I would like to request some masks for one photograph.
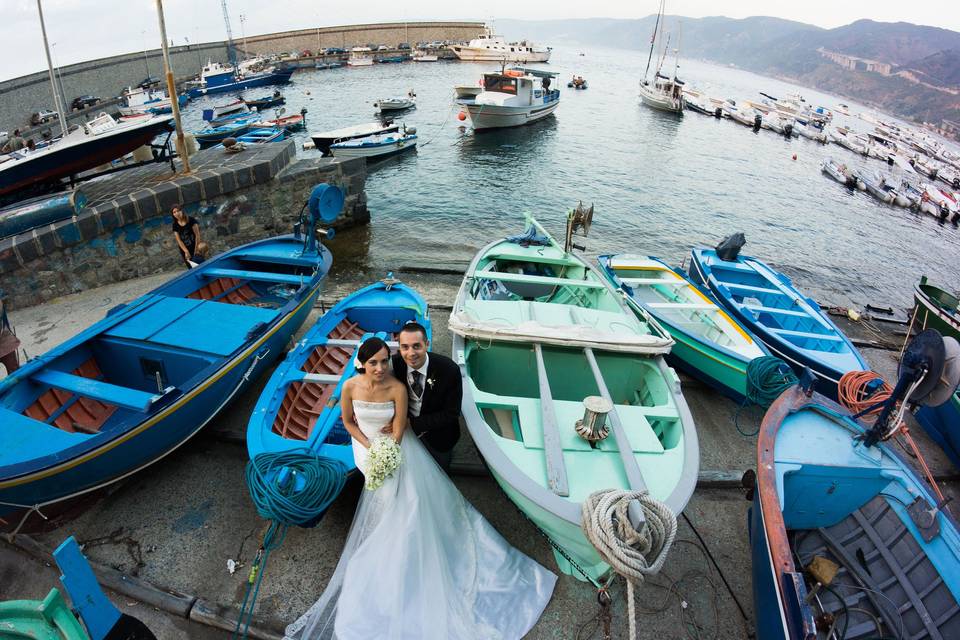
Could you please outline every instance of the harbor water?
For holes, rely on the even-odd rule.
[[[680,265],[694,245],[713,245],[730,232],[744,231],[749,242],[743,251],[769,262],[822,304],[910,306],[913,286],[923,274],[949,287],[960,279],[960,231],[929,216],[879,203],[867,194],[842,187],[820,173],[820,161],[831,156],[853,168],[890,171],[884,162],[857,156],[842,148],[750,129],[727,119],[719,120],[689,111],[681,118],[640,106],[636,86],[646,64],[646,52],[614,49],[585,49],[557,46],[551,63],[539,67],[560,72],[561,104],[555,115],[527,127],[473,134],[452,99],[455,84],[476,85],[482,73],[500,65],[456,62],[387,64],[364,67],[298,71],[284,91],[287,115],[307,109],[307,131],[322,131],[375,120],[374,100],[416,91],[417,107],[395,118],[418,130],[419,150],[371,165],[366,186],[373,224],[345,232],[333,244],[336,256],[334,274],[356,270],[381,271],[410,266],[461,268],[489,240],[521,230],[523,212],[530,211],[559,237],[566,212],[580,201],[596,205],[595,223],[586,242],[589,255],[612,252],[651,254]],[[779,97],[798,92],[810,103],[833,109],[840,101],[849,104],[851,114],[869,110],[852,102],[744,71],[681,59],[679,77],[712,96],[760,101],[759,91]],[[232,100],[224,95],[200,99],[187,110],[188,129],[199,129],[201,109]],[[578,92],[565,87],[573,73],[587,78],[590,89]],[[869,132],[873,124],[837,114],[835,121]],[[248,100],[271,91],[266,88],[247,92]],[[304,157],[318,152],[301,149]],[[310,140],[303,131],[297,141]]]

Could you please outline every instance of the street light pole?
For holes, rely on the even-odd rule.
[[[185,142],[179,107],[179,97],[176,91],[173,73],[170,62],[168,41],[166,35],[165,22],[162,4],[162,0],[156,0],[162,48],[164,68],[167,84],[167,89],[170,100],[176,128],[177,138],[177,152],[181,159],[183,174],[189,174],[191,170]]]

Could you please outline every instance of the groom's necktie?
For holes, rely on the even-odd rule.
[[[412,383],[411,388],[417,398],[421,398],[423,391],[423,387],[421,379],[423,376],[419,371],[415,370],[411,372],[412,378]]]

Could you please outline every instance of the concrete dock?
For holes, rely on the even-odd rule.
[[[109,580],[111,598],[122,610],[146,621],[160,639],[230,637],[215,625],[229,625],[238,613],[250,564],[267,525],[255,512],[242,477],[248,454],[242,440],[249,416],[266,376],[247,394],[229,407],[185,447],[121,484],[47,530],[0,543],[0,600],[43,597],[56,584],[58,572],[41,558],[70,534],[86,544],[85,553]],[[756,464],[756,437],[739,434],[733,420],[739,406],[695,381],[683,379],[684,393],[697,424],[701,454],[701,483],[680,520],[678,539],[661,574],[638,588],[640,638],[748,638],[753,636],[753,604],[746,522],[749,505],[737,483],[740,473]],[[270,558],[257,606],[256,637],[280,638],[283,628],[317,599],[336,565],[362,486],[353,480],[316,529],[291,529],[284,543]],[[41,306],[13,310],[10,317],[28,355],[36,356],[98,320],[110,308],[150,290],[172,275],[166,272],[61,297]],[[454,482],[472,504],[516,547],[555,571],[551,548],[483,470],[466,432],[455,452]],[[589,585],[562,574],[550,604],[529,638],[601,638],[596,591]],[[434,330],[433,350],[449,354],[451,345],[446,318],[461,278],[452,274],[413,274],[396,272],[396,276],[420,291],[431,305]],[[903,325],[847,322],[841,327],[868,347],[860,347],[871,365],[888,380],[895,379],[897,351],[886,347],[902,342]],[[332,302],[385,274],[334,272],[321,301],[304,326],[305,331]],[[912,431],[935,475],[945,478],[941,486],[948,495],[960,494],[954,470],[944,454],[918,429]],[[623,582],[618,580],[612,590],[612,638],[627,637],[626,608]],[[756,430],[763,412],[754,406],[740,411],[739,426],[747,434]],[[244,565],[233,575],[226,569],[229,558]]]

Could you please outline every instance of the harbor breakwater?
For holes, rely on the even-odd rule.
[[[347,48],[373,43],[394,46],[402,42],[413,44],[422,41],[456,41],[473,39],[484,30],[483,22],[432,22],[364,24],[311,28],[245,37],[245,51],[250,54],[276,54],[319,50],[332,47]],[[159,48],[82,62],[57,68],[57,76],[67,107],[74,97],[82,95],[95,95],[107,102],[117,96],[128,86],[134,86],[148,76],[163,77],[162,53]],[[48,72],[46,70],[0,82],[0,130],[13,131],[16,127],[34,134],[28,127],[30,115],[38,110],[54,108]],[[171,64],[177,79],[185,79],[198,73],[207,60],[226,62],[228,58],[226,41],[175,46],[170,48]],[[60,128],[54,123],[37,129],[36,134],[49,127],[56,135]],[[67,115],[70,122],[78,120],[83,114]]]
[[[238,154],[226,155],[222,149],[210,149],[194,155],[192,175],[172,175],[169,165],[150,165],[126,171],[81,186],[90,203],[79,215],[0,240],[0,285],[12,307],[32,306],[63,295],[114,282],[177,268],[183,263],[171,229],[173,204],[183,203],[185,212],[198,220],[202,240],[210,245],[211,255],[260,238],[291,232],[311,189],[318,183],[335,184],[347,194],[343,211],[333,228],[343,228],[367,223],[370,217],[365,195],[366,165],[363,159],[338,160],[330,158],[295,159],[295,141],[284,143],[257,145]]]

